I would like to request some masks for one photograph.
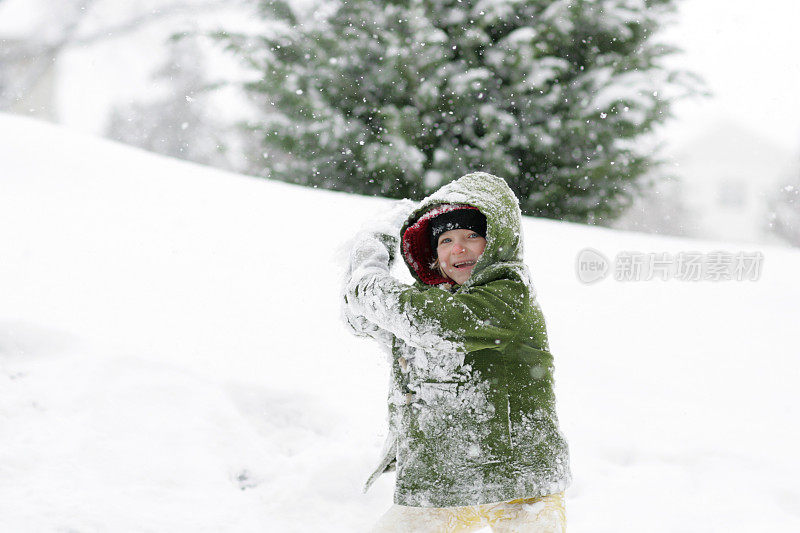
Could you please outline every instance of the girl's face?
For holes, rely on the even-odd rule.
[[[456,283],[460,285],[467,281],[477,261],[486,248],[486,239],[474,231],[465,229],[456,229],[447,231],[440,235],[438,239],[437,254],[439,262],[446,275]]]

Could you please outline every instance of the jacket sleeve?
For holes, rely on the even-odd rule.
[[[379,327],[362,316],[354,314],[352,307],[346,304],[346,297],[341,308],[341,319],[351,333],[358,337],[369,338],[375,339],[381,346],[391,348],[393,341],[393,337],[392,333]]]
[[[344,297],[346,304],[356,316],[360,316],[381,329],[388,331],[408,344],[425,350],[438,352],[455,350],[467,352],[492,347],[501,347],[516,337],[523,311],[528,303],[526,287],[520,280],[501,279],[473,288],[467,293],[452,294],[435,286],[424,291],[402,283],[390,276],[388,249],[377,236],[366,236],[357,242],[351,253],[350,276],[345,286]]]
[[[388,268],[392,265],[396,259],[398,246],[398,239],[392,235],[399,234],[402,224],[408,217],[417,204],[410,200],[405,199],[394,202],[383,215],[374,220],[368,221],[372,231],[361,231],[352,242],[351,261],[345,276],[344,285],[345,289],[353,272],[352,251],[355,251],[364,239],[377,239],[389,253]],[[343,322],[351,333],[359,337],[372,338],[376,340],[384,347],[391,348],[395,337],[391,332],[378,326],[356,311],[355,307],[348,304],[347,296],[343,295],[340,315]]]

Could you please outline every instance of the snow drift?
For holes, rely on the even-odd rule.
[[[369,216],[386,208],[388,201],[314,190],[230,174],[160,157],[26,119],[0,115],[0,529],[7,531],[361,531],[390,506],[393,479],[385,475],[366,496],[359,491],[385,436],[385,396],[388,374],[383,355],[371,342],[352,338],[338,321],[339,247]],[[800,527],[797,384],[800,377],[795,330],[800,318],[799,251],[763,246],[763,273],[758,281],[661,281],[580,283],[575,274],[575,257],[586,246],[612,257],[618,252],[753,251],[753,246],[650,236],[525,218],[525,250],[549,328],[562,428],[570,442],[575,480],[567,495],[569,530],[596,533],[702,531],[706,532],[795,531]]]

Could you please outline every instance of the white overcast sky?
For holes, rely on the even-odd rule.
[[[676,59],[677,64],[687,67],[704,77],[713,94],[712,98],[683,102],[675,107],[676,119],[667,129],[667,136],[676,143],[688,141],[702,130],[707,123],[722,118],[739,122],[788,151],[796,153],[800,150],[800,0],[680,0],[678,25],[663,33],[664,39],[684,49],[686,53]]]

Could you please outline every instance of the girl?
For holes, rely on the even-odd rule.
[[[354,334],[373,338],[392,351],[391,388],[388,401],[390,429],[383,458],[365,486],[365,491],[383,471],[397,468],[394,505],[381,519],[373,531],[424,532],[468,532],[491,525],[493,531],[565,532],[563,493],[570,481],[567,444],[558,428],[553,390],[553,364],[547,341],[545,325],[523,258],[520,209],[516,198],[503,179],[484,173],[471,173],[445,186],[412,209],[413,202],[402,200],[377,231],[360,234],[354,242],[343,290],[343,317]],[[416,281],[411,287],[390,276],[399,236],[403,259]]]

